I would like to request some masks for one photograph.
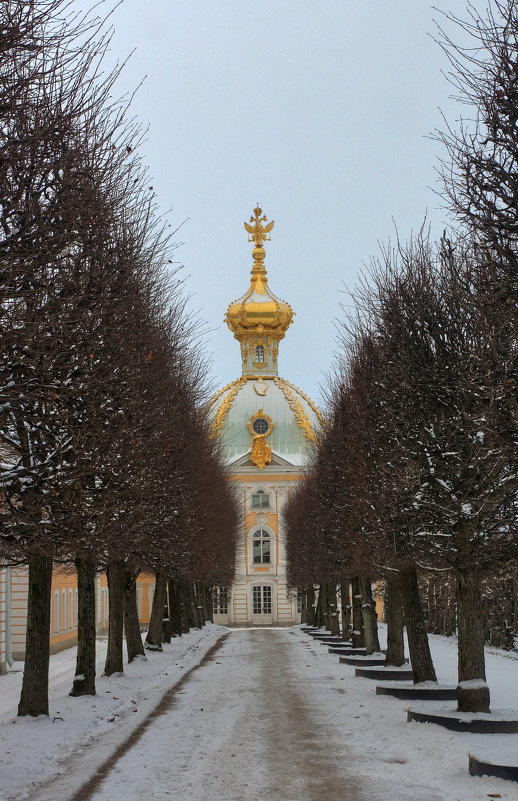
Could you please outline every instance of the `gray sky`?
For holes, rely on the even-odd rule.
[[[437,187],[435,169],[440,146],[425,137],[441,123],[439,106],[453,122],[460,110],[449,100],[450,88],[440,71],[447,68],[445,56],[430,37],[435,13],[427,1],[416,0],[228,0],[126,0],[112,18],[116,29],[112,52],[122,59],[136,46],[119,84],[121,91],[134,88],[143,76],[147,77],[134,102],[134,112],[151,127],[144,149],[161,209],[173,208],[172,224],[185,222],[178,235],[177,257],[184,266],[192,302],[209,324],[208,350],[214,354],[214,384],[223,385],[240,375],[240,347],[222,321],[228,304],[247,289],[252,259],[243,221],[248,220],[257,201],[275,225],[265,261],[272,290],[291,304],[297,315],[279,351],[279,372],[319,401],[319,387],[331,365],[336,333],[333,320],[341,315],[344,283],[351,286],[363,264],[394,231],[394,220],[402,237],[420,226],[426,212],[436,236],[441,233],[445,217],[432,187]],[[442,6],[463,16],[466,0],[443,0]]]

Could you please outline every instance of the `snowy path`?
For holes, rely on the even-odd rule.
[[[181,690],[170,710],[157,719],[136,745],[119,761],[94,795],[92,801],[123,798],[127,801],[178,799],[193,801],[215,797],[221,801],[313,801],[318,798],[328,801],[360,801],[364,799],[347,773],[347,750],[343,743],[331,743],[327,736],[325,718],[313,716],[307,706],[307,682],[296,679],[298,659],[306,659],[304,644],[284,630],[255,629],[232,631],[216,655],[194,674]],[[337,760],[337,746],[343,751]]]
[[[97,678],[97,696],[71,699],[68,694],[75,668],[75,648],[52,656],[50,718],[16,718],[16,708],[21,679],[20,667],[0,679],[0,801],[162,801],[167,798],[176,801],[336,801],[486,801],[489,797],[518,801],[518,783],[487,777],[468,776],[468,753],[517,756],[518,735],[474,735],[454,732],[432,725],[406,722],[406,702],[375,694],[375,682],[354,677],[354,667],[339,664],[338,657],[294,627],[289,629],[230,630],[209,624],[203,629],[173,640],[164,650],[126,666],[124,674]],[[487,649],[487,669],[493,709],[518,709],[518,655]],[[439,680],[444,684],[455,684],[457,653],[455,638],[432,636],[430,642]],[[100,671],[106,643],[98,642]],[[383,647],[387,630],[382,624],[379,635]]]

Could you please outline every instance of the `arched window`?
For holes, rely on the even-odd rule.
[[[265,350],[264,346],[260,345],[258,345],[255,349],[255,362],[258,363],[264,363],[265,361]]]
[[[252,495],[252,508],[268,508],[270,504],[269,503],[269,495],[262,490],[260,490]]]
[[[270,563],[270,534],[264,530],[258,530],[254,532],[253,539],[253,563],[255,564]]]

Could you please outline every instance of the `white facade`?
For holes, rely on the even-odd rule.
[[[214,606],[214,622],[235,626],[292,625],[300,621],[300,612],[296,595],[289,592],[286,581],[286,557],[280,513],[290,491],[300,476],[300,468],[287,463],[273,455],[272,462],[260,471],[246,457],[234,466],[235,471],[233,478],[238,486],[238,497],[243,507],[243,525],[237,548],[235,579],[225,602],[225,593],[219,590],[219,597]]]

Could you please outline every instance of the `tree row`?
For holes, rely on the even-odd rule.
[[[356,600],[366,613],[371,609],[371,578],[384,583],[388,634],[388,664],[400,664],[403,658],[402,624],[406,626],[415,682],[435,681],[418,578],[438,588],[455,588],[454,623],[458,638],[458,708],[462,711],[489,711],[490,695],[486,680],[484,657],[485,610],[482,600],[483,588],[501,576],[516,573],[518,550],[518,138],[518,3],[514,0],[493,0],[482,16],[473,9],[467,22],[446,16],[438,37],[450,61],[451,81],[468,109],[467,122],[436,136],[447,149],[442,165],[443,193],[457,229],[434,244],[424,230],[408,242],[382,248],[352,293],[353,309],[341,322],[338,359],[329,390],[329,422],[305,480],[291,499],[286,513],[290,581],[308,592],[308,610],[312,608],[312,586],[318,583],[326,596],[340,580],[344,601]],[[452,27],[466,46],[456,46]],[[346,607],[344,636],[349,636]],[[357,582],[349,592],[348,581]]]
[[[134,649],[141,649],[134,580],[142,569],[157,573],[157,599],[166,600],[163,588],[169,580],[171,604],[176,582],[207,600],[208,587],[231,583],[238,512],[221,456],[210,440],[204,408],[207,368],[199,323],[187,314],[182,280],[174,263],[170,223],[158,213],[153,186],[138,151],[144,133],[130,116],[128,99],[113,99],[119,68],[109,71],[106,66],[110,33],[101,19],[73,15],[66,0],[37,0],[29,5],[7,0],[0,10],[2,41],[0,48],[0,294],[0,465],[2,558],[12,564],[28,564],[29,578],[26,658],[19,714],[48,713],[48,672],[52,565],[75,566],[78,578],[78,661],[72,694],[95,693],[95,572],[106,569],[109,589],[109,641],[105,674],[122,670],[123,625]]]

